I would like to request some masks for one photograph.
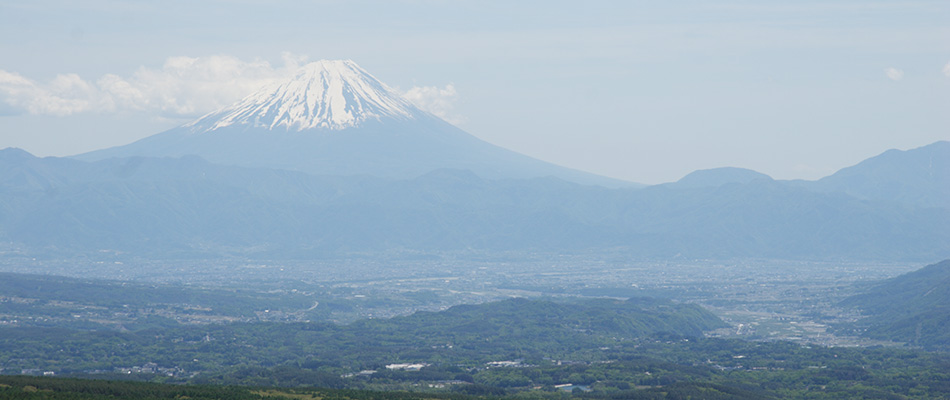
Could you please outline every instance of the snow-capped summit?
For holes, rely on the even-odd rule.
[[[351,61],[315,61],[299,69],[291,79],[262,89],[229,106],[206,115],[195,121],[126,145],[81,154],[75,157],[87,161],[130,156],[162,157],[199,156],[211,162],[228,165],[284,169],[324,175],[364,175],[400,179],[418,177],[440,169],[468,170],[484,178],[494,179],[529,178],[552,176],[574,182],[628,187],[628,183],[550,164],[488,143],[415,106]]]
[[[301,67],[291,79],[264,88],[247,96],[239,102],[208,114],[186,126],[192,127],[193,132],[211,131],[234,125],[245,125],[260,128],[299,131],[309,129],[339,130],[358,126],[365,121],[389,118],[402,120],[411,119],[423,112],[350,60],[321,60]]]

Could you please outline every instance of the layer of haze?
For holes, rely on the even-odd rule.
[[[675,180],[693,170],[725,166],[749,167],[777,178],[818,178],[891,148],[910,149],[950,137],[950,1],[698,1],[676,2],[634,1],[591,2],[413,1],[83,1],[37,1],[0,5],[0,147],[20,147],[38,155],[68,155],[126,143],[189,121],[234,94],[218,86],[214,96],[189,105],[185,97],[204,92],[179,81],[166,69],[170,59],[219,60],[270,67],[254,77],[265,81],[299,60],[351,58],[375,76],[484,140],[554,163],[622,179],[652,184]],[[116,82],[144,82],[142,75],[165,71],[147,82],[155,99],[110,98],[89,107],[51,108],[41,96],[51,90]],[[230,91],[249,85],[238,73]]]

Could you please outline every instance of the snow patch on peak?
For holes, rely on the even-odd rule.
[[[289,130],[321,129],[338,130],[358,126],[365,121],[389,118],[404,120],[413,119],[424,113],[401,96],[350,60],[322,60],[302,66],[289,80],[261,89],[232,105],[206,115],[189,125],[194,133],[210,131],[234,125],[244,125],[272,129],[283,128]]]

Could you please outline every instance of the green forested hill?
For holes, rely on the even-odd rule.
[[[89,400],[120,399],[245,399],[249,400],[288,399],[316,400],[435,399],[665,399],[676,400],[699,399],[942,399],[950,396],[947,356],[899,349],[814,348],[785,343],[754,343],[732,340],[698,339],[687,341],[660,341],[619,350],[606,360],[598,362],[551,363],[513,368],[433,366],[414,372],[380,370],[369,376],[346,378],[346,389],[317,388],[323,384],[317,381],[283,382],[280,388],[252,383],[268,374],[303,375],[288,368],[245,369],[243,386],[145,383],[129,381],[130,377],[112,376],[113,381],[66,378],[0,375],[0,399],[85,399]],[[475,376],[448,381],[442,376],[454,371]]]
[[[138,382],[67,379],[21,376],[0,376],[0,398],[23,400],[173,400],[189,399],[194,400],[323,400],[427,400],[526,399],[565,399],[573,397],[570,392],[552,391],[507,396],[503,394],[478,396],[455,393],[351,390],[312,388],[297,389],[275,388],[258,388],[234,386],[205,386],[160,384]],[[762,393],[741,388],[705,383],[678,383],[662,388],[647,388],[642,390],[619,392],[613,396],[589,395],[584,397],[607,399],[636,399],[651,400],[668,399],[672,400],[701,398],[708,400],[721,400],[764,399],[773,398]]]
[[[718,319],[697,306],[650,299],[560,301],[513,299],[499,302],[464,306],[384,320],[366,320],[348,325],[308,323],[245,323],[151,328],[132,332],[74,330],[58,328],[0,328],[0,366],[2,374],[51,375],[58,377],[0,375],[0,399],[279,399],[357,399],[540,398],[640,399],[901,398],[930,399],[950,397],[950,359],[946,355],[905,349],[822,348],[783,342],[755,342],[706,338],[692,334],[723,325]],[[62,377],[122,380],[118,382],[58,378]],[[411,369],[397,364],[416,364]]]
[[[247,369],[291,364],[316,369],[326,365],[339,372],[378,368],[391,363],[465,363],[480,365],[490,361],[524,358],[536,359],[568,357],[575,353],[636,339],[661,335],[677,337],[697,337],[704,331],[724,326],[723,322],[701,307],[655,300],[555,302],[542,300],[511,299],[506,301],[468,306],[459,306],[437,313],[422,313],[390,319],[365,320],[349,325],[321,323],[244,323],[154,328],[131,332],[69,330],[60,328],[0,328],[0,366],[13,371],[36,369],[75,374],[135,367],[151,363],[178,377],[200,372],[210,382],[247,382],[246,378],[233,376],[247,374]],[[328,386],[339,386],[339,375],[320,373],[305,378]],[[277,384],[280,380],[250,380],[256,384]]]
[[[703,331],[726,326],[718,317],[695,305],[677,304],[668,301],[648,298],[635,298],[624,301],[610,300],[591,300],[575,303],[564,303],[517,298],[495,303],[456,306],[442,312],[422,312],[406,317],[395,318],[388,320],[365,320],[352,324],[350,329],[370,331],[380,334],[395,332],[415,338],[430,338],[438,341],[460,343],[489,338],[503,338],[507,341],[523,340],[543,342],[549,340],[567,341],[571,338],[580,335],[588,336],[645,337],[664,333],[693,337],[702,336]]]
[[[875,338],[898,341],[930,348],[950,349],[950,260],[946,260],[891,279],[872,287],[864,293],[846,299],[841,305],[862,310],[868,317],[859,322],[859,329],[866,329],[865,335]]]

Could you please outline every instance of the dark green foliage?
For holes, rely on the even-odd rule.
[[[339,375],[288,366],[282,366],[271,368],[243,366],[234,368],[223,374],[204,374],[193,380],[194,383],[207,384],[233,384],[238,382],[244,385],[259,386],[277,386],[304,387],[308,386],[328,388],[344,388],[344,382]]]
[[[119,399],[132,400],[179,400],[183,399],[200,400],[281,400],[292,399],[294,395],[310,396],[314,398],[332,400],[415,400],[419,399],[446,400],[464,400],[472,397],[455,394],[442,394],[432,393],[423,395],[403,392],[385,392],[356,390],[310,389],[281,390],[247,387],[195,385],[176,385],[121,381],[89,380],[20,376],[0,376],[0,399],[21,400],[111,400]]]
[[[150,400],[155,399],[177,399],[188,398],[196,400],[209,399],[258,400],[263,398],[244,388],[217,386],[190,386],[166,385],[151,383],[48,378],[24,376],[0,376],[0,399],[42,399],[59,400],[82,399],[80,400],[121,399]]]
[[[503,388],[480,384],[473,384],[471,385],[464,385],[456,386],[452,389],[458,393],[469,395],[482,396],[503,396],[508,392]]]
[[[774,397],[766,395],[759,391],[751,391],[738,388],[715,384],[682,382],[659,388],[651,388],[644,390],[629,390],[613,393],[607,396],[608,399],[655,400],[663,399],[672,400],[688,400],[692,399],[715,400],[769,399]],[[582,397],[593,398],[604,398],[600,396],[591,395]]]

